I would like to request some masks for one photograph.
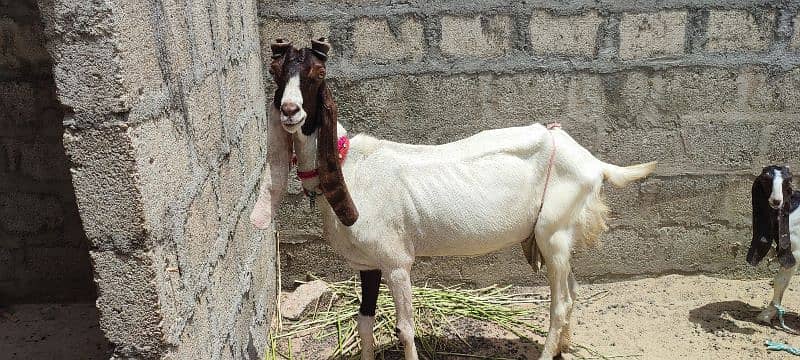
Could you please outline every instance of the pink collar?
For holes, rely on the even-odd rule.
[[[338,140],[338,146],[339,160],[342,164],[346,159],[350,146],[349,138],[346,136],[341,136]],[[297,175],[300,180],[305,180],[313,178],[318,176],[318,170],[316,169],[306,171],[297,171]],[[297,161],[296,156],[292,159],[295,165]]]

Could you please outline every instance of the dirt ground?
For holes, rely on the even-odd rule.
[[[43,360],[47,359],[68,360],[92,360],[109,359],[112,349],[99,328],[98,312],[93,303],[82,304],[29,304],[0,307],[0,359],[18,360]]]
[[[657,278],[581,286],[574,316],[573,343],[586,346],[610,358],[653,359],[800,359],[785,352],[768,352],[763,342],[768,339],[780,341],[800,347],[800,337],[757,322],[755,318],[771,296],[770,280],[727,280],[704,276],[669,275]],[[438,341],[447,343],[446,351],[491,357],[497,359],[534,359],[538,357],[543,338],[532,336],[535,343],[528,342],[495,326],[473,321],[461,320],[454,324],[453,333],[459,333],[469,346],[450,333]],[[294,359],[328,359],[334,344],[307,339],[298,339],[293,344]],[[786,317],[786,325],[800,329],[800,319],[795,311],[799,309],[798,292],[790,287],[784,298],[784,304],[790,311]],[[546,308],[542,308],[542,316],[533,321],[546,329],[548,318]],[[580,348],[575,354],[566,354],[563,358],[570,359],[593,356]],[[544,287],[518,289],[521,291],[539,293],[546,296],[550,291]],[[400,351],[389,351],[377,358],[402,359]],[[439,355],[435,359],[475,359],[472,357]],[[428,339],[417,339],[418,349],[423,341]]]

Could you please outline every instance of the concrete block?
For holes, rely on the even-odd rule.
[[[100,325],[107,339],[116,345],[115,353],[120,357],[135,358],[157,358],[162,351],[163,334],[159,324],[161,321],[158,296],[154,288],[155,275],[151,260],[147,255],[140,253],[124,255],[114,251],[91,251],[91,255],[95,272],[95,280],[98,285],[98,298],[96,304],[100,314]]]
[[[194,41],[189,40],[193,50],[190,57],[192,69],[193,78],[195,82],[203,81],[216,70],[218,58],[214,34],[215,30],[222,30],[212,28],[211,10],[206,6],[198,5],[200,6],[189,6],[187,12],[192,15],[186,17],[187,26],[191,29],[189,35]]]
[[[658,160],[661,165],[680,164],[686,162],[686,156],[680,132],[676,130],[658,129],[624,129],[607,134],[601,142],[599,149],[604,161],[620,165],[640,163]]]
[[[794,30],[794,34],[792,36],[790,44],[790,48],[795,50],[800,49],[800,14],[793,19]]]
[[[738,92],[738,72],[735,70],[715,68],[705,69],[677,69],[665,71],[663,75],[663,94],[659,94],[659,107],[665,111],[675,113],[692,111],[705,112],[730,112],[738,107],[739,103]]]
[[[688,115],[680,117],[680,137],[690,164],[697,169],[709,168],[724,169],[746,169],[750,167],[758,153],[759,149],[753,145],[753,138],[760,138],[763,130],[763,125],[749,121],[740,121],[734,122],[711,118],[705,116],[699,117]]]
[[[280,243],[299,243],[318,240],[322,240],[322,220],[318,207],[310,208],[308,199],[302,192],[299,182],[294,175],[296,170],[294,168],[290,173],[291,182],[290,191],[283,199],[276,218],[276,227],[278,234]]]
[[[727,228],[715,225],[707,228],[697,228],[687,229],[679,227],[666,227],[659,229],[658,236],[645,238],[638,236],[634,230],[622,230],[610,232],[599,247],[577,252],[574,260],[576,276],[600,279],[607,277],[632,276],[636,274],[666,272],[703,271],[713,273],[724,271],[728,274],[738,267],[739,271],[747,265],[742,251],[738,239],[746,238],[748,231]]]
[[[283,318],[291,320],[299,320],[302,315],[309,306],[320,300],[323,296],[330,295],[331,291],[325,281],[319,280],[315,280],[301,285],[292,292],[285,295],[281,302],[280,313]]]
[[[407,60],[416,61],[425,55],[425,48],[422,23],[414,17],[406,17],[404,18],[390,21],[386,19],[363,18],[356,20],[353,26],[354,59],[358,61],[375,60]]]
[[[47,73],[50,61],[49,55],[43,45],[45,42],[43,29],[40,25],[33,23],[20,23],[11,18],[2,18],[0,21],[0,33],[5,34],[0,40],[0,48],[5,49],[0,55],[0,69],[5,69],[41,73]]]
[[[546,11],[539,10],[534,12],[529,25],[532,49],[536,54],[559,54],[590,57],[594,56],[597,39],[598,29],[603,19],[594,11],[578,16],[555,16]]]
[[[787,164],[797,172],[796,169],[800,169],[800,162],[794,150],[800,148],[800,125],[797,121],[797,115],[790,113],[768,113],[763,115],[762,122],[769,128],[770,132],[761,142],[760,147],[763,147],[762,161],[758,163],[753,164],[753,168],[757,170],[768,164]]]
[[[237,212],[242,211],[238,204],[246,199],[247,195],[251,192],[257,191],[257,188],[246,188],[247,178],[245,177],[248,170],[253,170],[244,167],[242,156],[239,150],[234,148],[225,160],[223,160],[219,167],[219,179],[215,191],[219,200],[219,212],[223,218],[228,218],[232,216],[238,216]]]
[[[797,67],[787,72],[780,75],[778,95],[780,99],[785,111],[791,113],[795,113],[800,112],[800,68]]]
[[[129,1],[123,1],[119,3],[116,26],[124,31],[118,31],[117,43],[118,55],[121,73],[127,92],[127,100],[132,107],[143,101],[147,101],[149,93],[160,92],[165,84],[165,80],[161,70],[162,64],[170,60],[165,58],[159,59],[158,46],[153,28],[151,4],[145,2]],[[129,119],[134,121],[139,120],[150,120],[146,119]],[[161,39],[166,42],[169,39]]]
[[[108,119],[102,115],[128,111],[130,107],[126,100],[122,77],[114,75],[120,73],[119,60],[116,46],[109,38],[100,37],[72,43],[60,44],[58,50],[59,56],[53,68],[53,73],[58,91],[60,103],[70,107],[79,115],[76,120],[82,123],[89,123],[103,122]]]
[[[249,179],[251,174],[259,169],[261,164],[266,161],[266,146],[267,136],[265,128],[267,119],[266,111],[259,111],[254,113],[241,131],[240,140],[237,147],[232,151],[239,151],[241,156],[246,178]],[[265,102],[262,96],[261,101],[262,110]]]
[[[164,116],[156,120],[140,124],[128,130],[128,134],[134,154],[145,221],[145,225],[150,233],[156,236],[161,236],[165,230],[171,228],[164,222],[171,220],[164,217],[164,212],[177,200],[182,198],[186,189],[193,180],[191,170],[191,157],[186,133],[175,131],[176,125],[183,121],[181,114],[162,115]]]
[[[73,167],[72,175],[78,206],[85,231],[95,247],[103,249],[114,248],[118,251],[124,251],[144,245],[144,217],[134,154],[126,128],[120,127],[111,127],[103,129],[69,130],[64,133],[64,145]]]
[[[658,181],[648,182],[643,207],[653,207],[656,211],[656,217],[660,223],[653,230],[666,226],[678,226],[689,228],[708,226],[716,224],[739,229],[749,228],[751,219],[750,189],[753,183],[748,176],[722,175],[716,175],[706,174],[701,177],[697,176],[684,175],[659,178]]]
[[[740,73],[738,80],[740,93],[743,98],[747,110],[756,112],[785,111],[786,105],[782,95],[788,95],[791,91],[785,87],[784,81],[787,77],[788,72],[779,75],[771,74],[767,69],[756,67],[743,69]]]
[[[207,264],[211,261],[215,261],[214,250],[214,244],[220,232],[221,220],[217,201],[212,182],[206,181],[197,197],[192,201],[186,213],[183,242],[187,248],[190,268],[185,270],[195,282],[206,276],[203,272]]]
[[[268,19],[262,21],[259,26],[262,52],[262,57],[264,61],[269,61],[271,54],[270,45],[276,38],[283,38],[291,41],[295,46],[300,48],[310,46],[310,40],[322,37],[330,38],[330,26],[328,22],[322,21],[309,21],[305,22],[297,21],[286,21],[283,19]],[[336,44],[332,44],[335,52],[336,50]]]
[[[18,272],[18,276],[22,279],[34,282],[37,280],[61,281],[68,282],[79,281],[90,284],[92,278],[89,254],[87,249],[64,247],[54,247],[50,248],[28,248],[24,250],[25,254],[22,266]],[[36,292],[43,292],[47,292],[46,289],[40,289]]]
[[[510,49],[510,38],[512,27],[511,18],[502,15],[469,17],[451,16],[442,16],[441,22],[442,26],[442,36],[440,44],[441,50],[445,55],[452,56],[483,57],[495,57],[507,53]]]
[[[214,330],[207,321],[213,318],[210,315],[214,309],[209,306],[208,299],[209,295],[202,295],[197,297],[193,310],[193,318],[206,320],[204,322],[196,321],[187,322],[185,329],[179,335],[179,339],[175,342],[181,345],[176,347],[171,354],[177,359],[198,359],[208,357],[212,352],[212,347],[215,343],[207,340],[214,336]]]
[[[45,143],[36,141],[31,143],[18,143],[20,158],[19,169],[22,174],[29,176],[33,179],[41,181],[53,181],[62,180],[69,181],[69,176],[67,158],[63,147],[60,142],[54,143]]]
[[[528,125],[535,122],[546,122],[560,117],[567,111],[570,75],[547,72],[538,73],[497,76],[489,76],[478,79],[478,84],[485,84],[486,89],[479,95],[481,100],[479,104],[485,109],[481,114],[482,116],[473,115],[470,121],[485,124],[487,128],[496,128],[510,126]]]
[[[477,76],[469,75],[444,76],[439,74],[418,76],[396,76],[379,79],[336,83],[337,102],[350,105],[340,107],[339,117],[350,131],[368,133],[396,141],[427,144],[440,143],[473,134],[476,129],[485,127],[480,117],[482,102],[473,100],[487,97],[482,90],[482,85]],[[464,114],[473,114],[465,118]]]
[[[740,10],[710,10],[707,29],[707,39],[706,50],[716,52],[759,51],[768,49],[771,40],[774,21],[774,13],[770,12],[765,15],[757,17],[748,11]]]
[[[23,233],[36,233],[45,230],[59,228],[63,223],[63,215],[64,211],[60,199],[55,196],[42,194],[20,193],[0,193],[0,227],[8,231]]]
[[[309,0],[309,2],[313,4],[317,4],[321,6],[338,6],[342,5],[355,6],[382,5],[387,5],[392,2],[389,0]]]
[[[39,89],[33,83],[27,82],[5,82],[0,82],[0,107],[5,110],[0,113],[0,131],[7,136],[12,134],[17,135],[33,135],[35,130],[42,127],[40,115],[41,107],[36,103],[40,95]]]
[[[219,82],[224,80],[223,75],[215,73],[207,77],[194,88],[189,91],[186,103],[186,109],[193,133],[195,134],[195,144],[201,164],[205,164],[211,162],[215,162],[219,152],[223,133],[224,119],[226,115],[222,110],[222,95]]]
[[[620,57],[625,60],[633,59],[680,55],[684,50],[685,36],[684,36],[687,18],[686,11],[662,11],[664,12],[636,14],[627,13],[623,14],[620,24]]]

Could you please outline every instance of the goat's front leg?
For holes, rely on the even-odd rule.
[[[417,360],[418,358],[414,340],[415,335],[415,331],[412,302],[412,292],[409,268],[395,268],[388,271],[387,283],[392,295],[396,309],[396,334],[404,347],[405,360]]]
[[[772,300],[768,306],[759,314],[758,319],[760,322],[770,323],[777,311],[777,306],[781,306],[783,296],[785,291],[789,284],[791,278],[797,269],[798,265],[796,265],[788,269],[781,267],[773,281],[773,285],[774,291]]]
[[[546,260],[547,274],[551,292],[550,319],[550,326],[541,355],[539,360],[549,360],[559,355],[562,350],[562,345],[568,345],[571,337],[563,331],[569,331],[568,318],[572,311],[573,300],[570,291],[570,251],[569,246],[571,233],[567,231],[561,231],[556,233],[540,247]]]
[[[357,325],[359,336],[361,340],[362,349],[361,356],[362,360],[374,360],[374,335],[373,330],[375,322],[375,313],[379,291],[381,276],[381,270],[369,270],[367,271],[360,271],[361,288],[362,296]]]

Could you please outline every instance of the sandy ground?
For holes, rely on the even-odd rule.
[[[92,302],[85,304],[29,304],[0,307],[0,359],[21,360],[57,359],[62,360],[82,359],[83,360],[106,359],[110,357],[111,349],[99,327],[98,320],[98,313]]]
[[[704,276],[669,275],[663,277],[631,281],[581,286],[573,324],[573,342],[587,346],[609,357],[637,359],[800,359],[784,352],[767,352],[764,345],[766,339],[776,340],[800,346],[800,336],[789,334],[768,325],[757,323],[756,316],[771,297],[770,280],[741,281],[720,279]],[[446,351],[472,354],[504,359],[537,359],[543,341],[541,337],[532,336],[535,343],[527,342],[493,326],[473,321],[460,320],[452,329],[465,338],[469,346],[458,340],[451,334],[440,340],[448,343]],[[294,359],[326,359],[332,350],[332,343],[305,338],[293,343]],[[790,311],[786,318],[787,325],[800,329],[800,319],[794,311],[800,309],[799,292],[790,288],[784,298],[784,304]],[[543,307],[541,317],[533,321],[546,329],[548,319],[547,310]],[[572,359],[591,355],[584,350],[579,350],[574,354],[566,354],[563,358]],[[547,287],[518,289],[522,291],[549,294]],[[390,351],[382,356],[386,359],[403,359],[400,352]],[[437,359],[475,359],[461,356],[436,356]]]

